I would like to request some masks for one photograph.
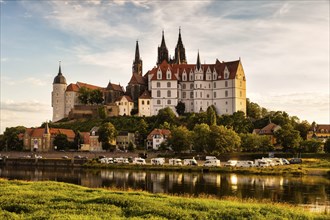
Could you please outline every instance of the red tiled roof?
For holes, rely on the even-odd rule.
[[[265,135],[270,134],[268,135],[274,134],[274,132],[276,128],[277,127],[279,126],[273,123],[270,123],[258,131],[256,130],[258,129],[255,129],[257,134],[267,134]]]
[[[123,89],[122,86],[115,84],[114,84],[110,82],[109,81],[107,88],[105,89],[118,91],[123,92],[125,91]]]
[[[98,89],[99,90],[103,90],[104,88],[97,86],[85,83],[79,82],[78,82],[75,84],[79,87],[78,88],[84,87],[94,90]]]
[[[79,91],[79,87],[75,84],[72,83],[68,85],[66,91],[71,91],[78,92]]]
[[[151,95],[150,94],[146,89],[139,98],[140,99],[151,99]]]
[[[133,73],[131,78],[128,84],[130,85],[131,84],[138,84],[145,85],[146,83],[146,79],[142,76],[136,73]]]
[[[51,135],[64,134],[69,138],[72,139],[75,137],[75,134],[73,130],[69,129],[62,129],[54,128],[50,128],[50,131]]]
[[[176,72],[173,71],[172,65],[168,64],[168,63],[165,59],[161,64],[151,70],[149,74],[153,74],[151,81],[152,80],[156,80],[158,79],[157,74],[157,73],[160,68],[162,75],[162,80],[168,80],[166,74],[166,73],[168,69],[170,70],[172,74],[171,75],[171,79],[169,80],[177,80],[176,76],[175,75]]]
[[[328,124],[318,124],[316,127],[316,132],[326,133],[330,133],[330,125]]]
[[[169,131],[171,130],[165,129],[155,129],[148,135],[147,139],[149,139],[149,140],[153,138],[154,135],[160,135],[169,136],[171,132]]]

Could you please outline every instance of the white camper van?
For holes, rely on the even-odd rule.
[[[134,158],[133,160],[133,164],[143,165],[146,164],[145,159],[141,158]]]
[[[218,167],[222,166],[220,164],[220,160],[216,159],[209,159],[205,161],[203,165],[203,166],[208,167]]]
[[[254,166],[254,162],[252,161],[237,161],[236,165],[234,166],[239,167],[253,167]]]
[[[170,160],[169,158],[169,165],[180,166],[182,166],[182,160],[180,159],[175,158],[171,158]]]
[[[189,166],[198,166],[198,165],[197,161],[193,158],[194,159],[184,159],[183,164]]]
[[[165,158],[152,158],[151,160],[151,164],[154,165],[164,165],[165,161]]]

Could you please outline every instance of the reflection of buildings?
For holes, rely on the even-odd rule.
[[[150,179],[152,182],[152,192],[155,193],[164,193],[166,192],[164,187],[165,179],[165,174],[163,173],[150,173]]]
[[[221,175],[219,174],[203,174],[203,179],[207,184],[211,184],[216,186],[219,187],[220,187],[221,181]]]

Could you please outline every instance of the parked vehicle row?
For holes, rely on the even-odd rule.
[[[261,159],[255,159],[254,161],[246,160],[247,161],[241,160],[243,161],[235,160],[228,160],[225,164],[226,167],[267,167],[272,166],[287,165],[292,164],[290,159],[290,161],[284,158],[263,158]],[[300,157],[299,160],[293,160],[296,161],[300,161],[301,164],[302,160],[301,161]],[[297,159],[298,159],[298,158],[294,158]]]

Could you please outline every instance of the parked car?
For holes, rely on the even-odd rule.
[[[67,156],[62,156],[62,159],[69,159],[69,157]]]
[[[113,158],[101,158],[100,161],[102,163],[109,164],[113,164],[114,163]]]
[[[170,160],[169,158],[169,165],[180,166],[182,166],[182,160],[180,159],[175,158],[171,158]]]
[[[302,159],[300,158],[292,158],[289,160],[290,164],[301,164],[302,163]]]
[[[289,165],[290,163],[287,159],[283,158],[280,158],[280,160],[281,160],[283,165]]]
[[[236,165],[234,166],[239,167],[254,167],[254,162],[252,161],[237,161]]]
[[[236,166],[237,162],[237,160],[228,160],[225,164],[226,167],[232,167]]]
[[[123,157],[119,158],[114,158],[113,162],[115,163],[122,164],[129,164],[129,162],[127,158],[121,158]]]
[[[204,162],[203,166],[208,167],[219,167],[221,166],[220,161],[221,160],[215,159],[209,159]]]
[[[269,167],[270,165],[270,161],[262,159],[256,159],[255,162],[255,166],[258,167]]]
[[[140,158],[134,158],[133,160],[133,164],[143,165],[147,163],[146,162],[145,159],[138,157]]]

